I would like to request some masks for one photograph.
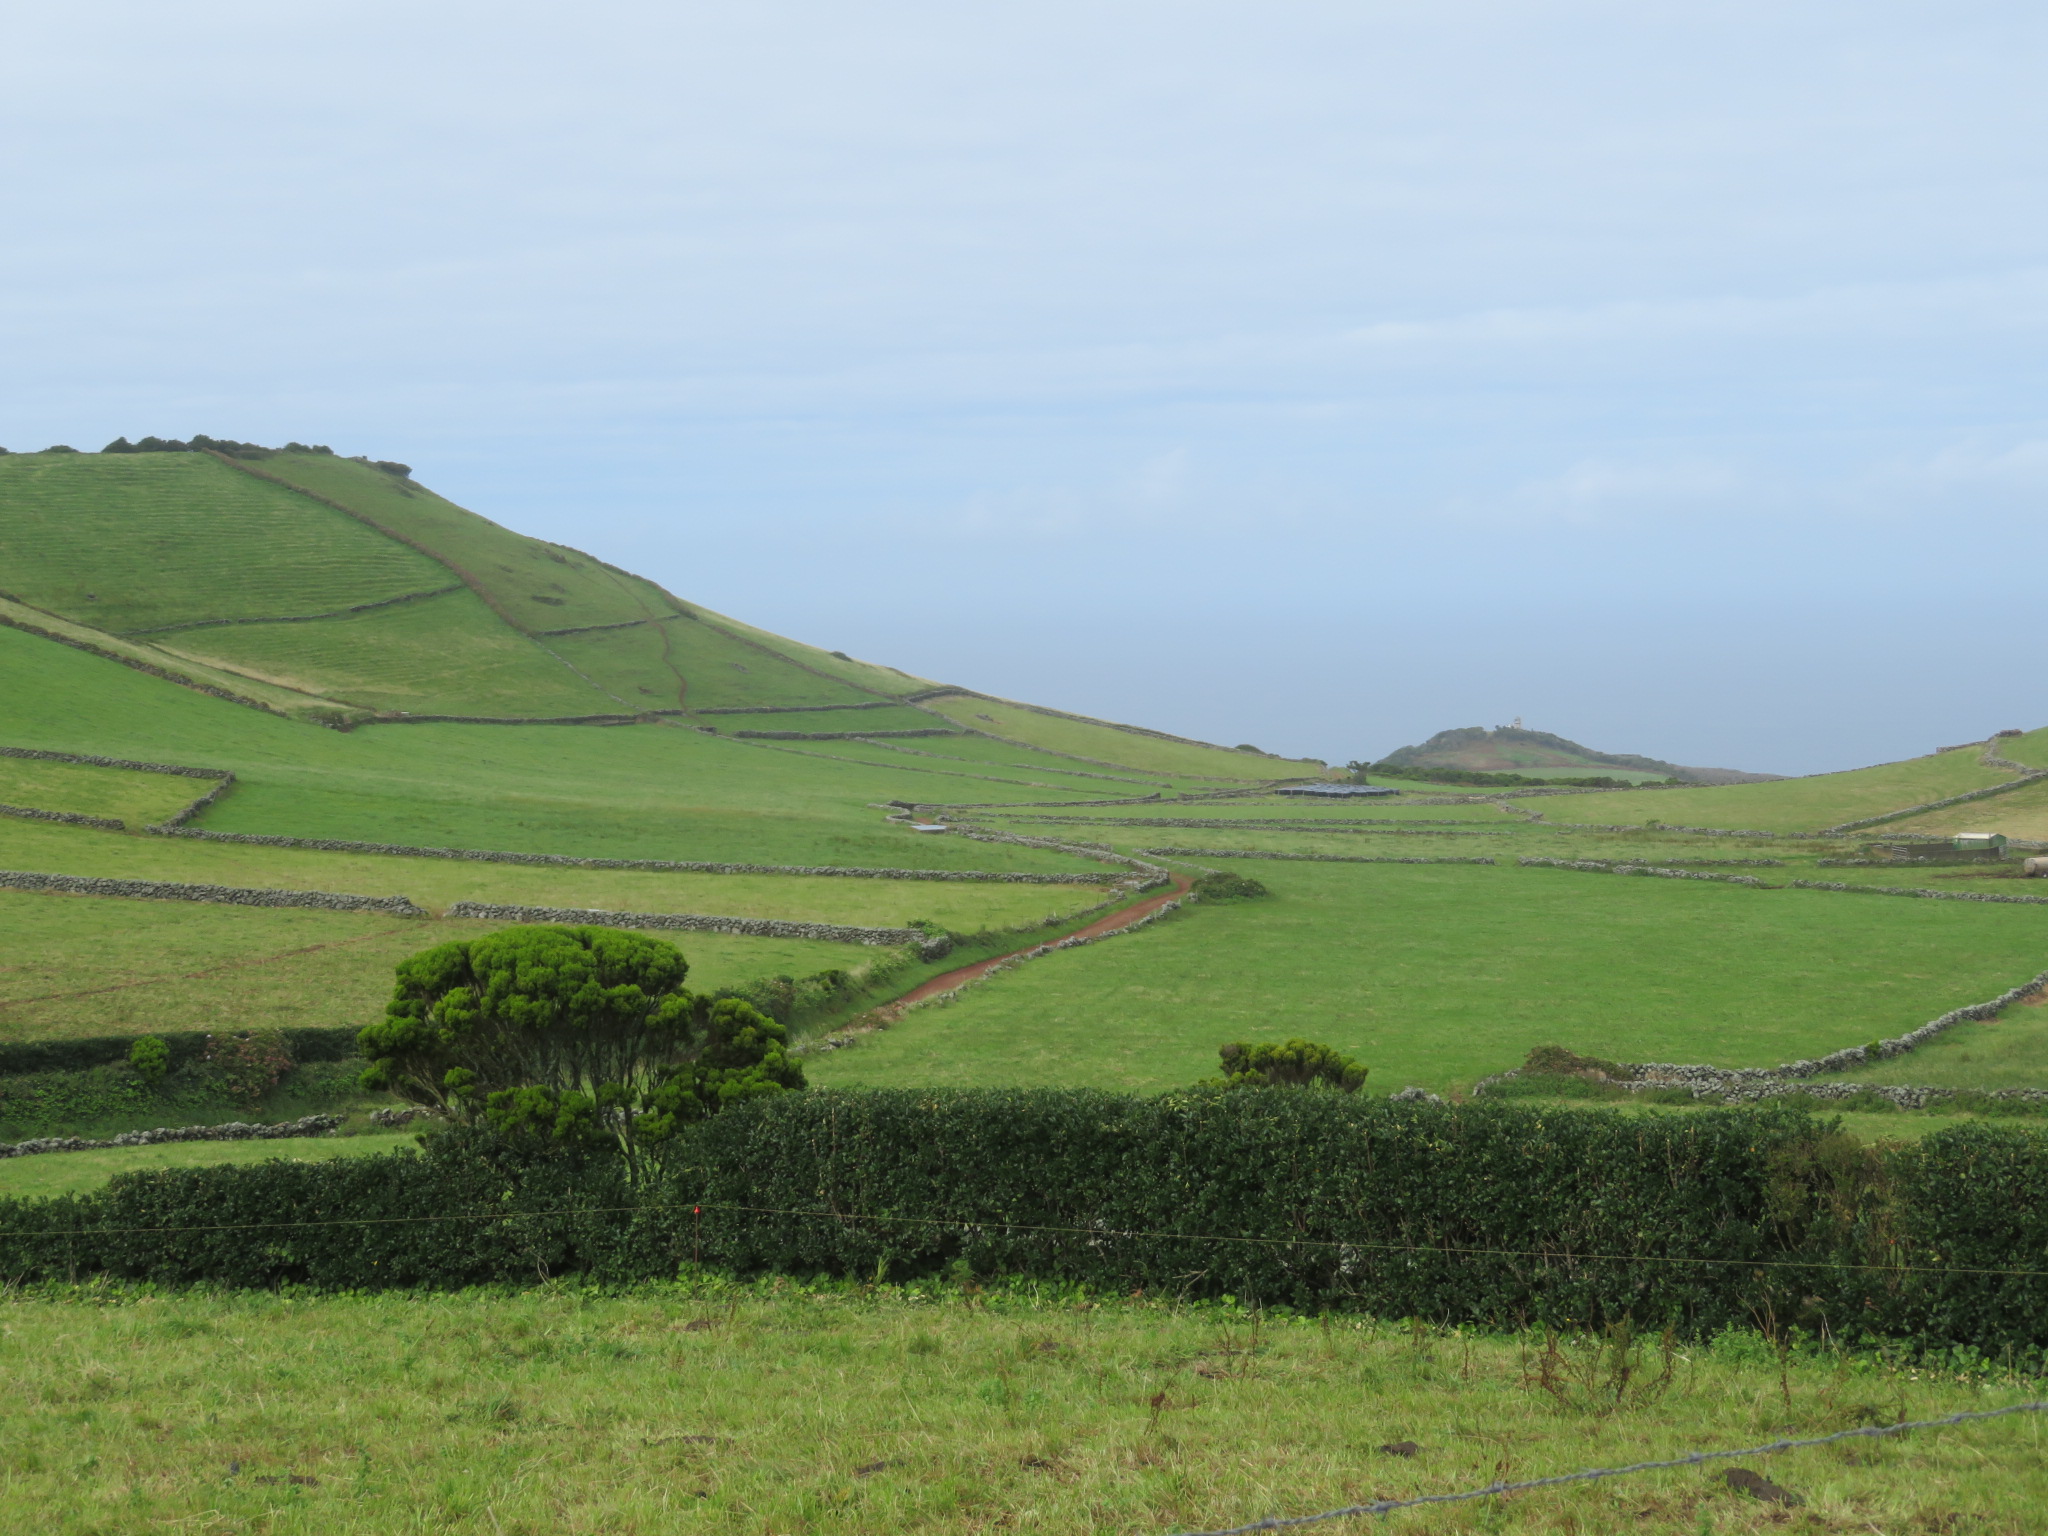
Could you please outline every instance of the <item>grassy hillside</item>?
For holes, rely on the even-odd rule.
[[[926,700],[922,707],[957,724],[1014,742],[1091,759],[1164,773],[1200,776],[1226,782],[1314,776],[1322,772],[1319,764],[1211,747],[1049,714],[1024,705],[949,693]]]

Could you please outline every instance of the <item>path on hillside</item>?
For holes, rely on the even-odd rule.
[[[962,966],[925,981],[902,996],[878,1007],[877,1012],[886,1010],[893,1016],[913,1005],[979,980],[1001,964],[1046,948],[1042,943]],[[1183,897],[1193,884],[1191,876],[1174,873],[1170,887],[1135,904],[1092,921],[1066,938],[1092,939],[1127,928],[1157,913],[1162,907]]]

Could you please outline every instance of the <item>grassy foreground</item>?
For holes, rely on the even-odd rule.
[[[0,1524],[73,1536],[159,1528],[208,1533],[575,1532],[1172,1532],[1768,1440],[2023,1401],[2028,1383],[1813,1354],[1784,1360],[1749,1335],[1673,1351],[1668,1382],[1654,1341],[1620,1407],[1591,1348],[1565,1342],[1545,1367],[1543,1343],[1348,1319],[1255,1318],[1233,1309],[940,1289],[884,1290],[706,1282],[599,1296],[548,1285],[518,1294],[325,1297],[52,1289],[0,1302]],[[2035,1530],[2048,1487],[2037,1418],[2016,1418],[1742,1462],[1803,1499],[1794,1530],[2018,1533]],[[1732,1490],[1712,1466],[1387,1517],[1387,1529],[1419,1532],[1739,1532],[1779,1527],[1789,1511]]]

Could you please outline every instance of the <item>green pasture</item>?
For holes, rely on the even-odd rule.
[[[0,817],[0,868],[279,889],[310,889],[379,896],[401,894],[436,913],[459,901],[647,912],[702,913],[891,927],[922,917],[959,932],[1004,927],[1089,905],[1108,894],[1105,887],[769,875],[730,875],[538,866],[289,849],[130,834]]]
[[[214,787],[208,780],[86,765],[0,756],[0,804],[121,819],[132,826],[159,823]]]
[[[415,1146],[417,1132],[400,1131],[333,1137],[268,1140],[173,1143],[0,1159],[0,1198],[36,1197],[86,1193],[119,1175],[169,1168],[203,1167],[281,1159],[322,1162],[339,1157],[376,1155]]]
[[[201,620],[316,614],[448,585],[447,569],[341,513],[233,470],[205,454],[12,456],[0,461],[0,563],[7,571],[6,588],[24,600],[114,633]]]
[[[436,943],[492,932],[503,924],[294,909],[271,909],[0,891],[0,929],[9,935],[8,953],[0,958],[0,1042],[178,1031],[364,1025],[382,1015],[398,960]],[[706,990],[775,975],[804,975],[835,967],[857,972],[885,951],[835,943],[703,933],[673,935],[691,964],[691,985]]]
[[[309,623],[254,624],[194,630],[161,637],[161,648],[285,686],[384,711],[473,715],[573,715],[622,711],[620,704],[533,641],[499,622],[473,593],[460,590],[425,600]]]
[[[2048,841],[2048,781],[2037,781],[2009,793],[1897,821],[1868,831],[1868,837],[1881,837],[1887,834],[1950,834],[1962,831],[1995,831],[2017,840]]]
[[[1149,928],[1024,964],[814,1065],[820,1084],[1088,1085],[1153,1091],[1213,1074],[1217,1046],[1231,1039],[1318,1038],[1369,1063],[1376,1092],[1414,1084],[1442,1092],[1520,1063],[1530,1048],[1548,1043],[1618,1059],[1766,1066],[1904,1032],[1957,1005],[1993,996],[2048,965],[2048,909],[1953,904],[1505,867],[1230,862],[1271,887],[1267,899],[1195,906]]]
[[[527,1291],[323,1296],[80,1287],[11,1292],[0,1305],[0,1523],[57,1536],[157,1530],[335,1536],[466,1530],[511,1536],[676,1532],[942,1535],[1194,1531],[1571,1471],[2024,1402],[2034,1383],[1801,1350],[1783,1358],[1760,1338],[1739,1334],[1674,1350],[1667,1379],[1655,1341],[1631,1361],[1643,1376],[1616,1407],[1600,1402],[1601,1356],[1587,1341],[1493,1336],[1353,1318],[1322,1320],[1043,1291],[835,1286],[777,1281],[745,1286],[709,1280],[605,1294],[548,1284]],[[1389,1529],[1433,1532],[1734,1534],[1779,1529],[2014,1536],[2037,1529],[2048,1486],[2033,1419],[2023,1415],[1894,1439],[1862,1440],[1746,1462],[1803,1501],[1792,1512],[1729,1488],[1719,1466],[1662,1471],[1388,1518]]]
[[[241,782],[200,824],[217,830],[600,856],[751,862],[1013,869],[1086,869],[1086,862],[1056,853],[922,836],[887,823],[881,801],[929,797],[914,766],[875,768],[765,749],[666,724],[612,728],[386,725],[339,732],[262,713],[170,685],[107,661],[12,630],[0,629],[0,673],[7,685],[6,744],[233,769]],[[991,799],[1037,793],[986,785]]]
[[[1639,823],[1654,819],[1665,823],[1779,831],[1811,831],[2009,781],[2012,773],[1984,767],[1978,762],[1980,748],[1970,747],[1874,767],[1763,783],[1698,788],[1627,791],[1524,802],[1545,813],[1546,820]]]
[[[2040,998],[2008,1009],[1996,1020],[1960,1024],[1910,1053],[1839,1074],[1839,1080],[1878,1084],[1901,1084],[1980,1089],[2048,1087],[2048,1008]],[[2048,970],[2048,957],[2038,969]]]

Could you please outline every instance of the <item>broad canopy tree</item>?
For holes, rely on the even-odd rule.
[[[399,963],[395,993],[383,1020],[361,1031],[360,1045],[371,1063],[364,1082],[509,1132],[565,1142],[616,1139],[631,1158],[738,1099],[803,1088],[802,1068],[787,1054],[785,1027],[741,999],[704,997],[686,990],[687,962],[673,944],[646,935],[595,926],[529,926],[436,946]]]

